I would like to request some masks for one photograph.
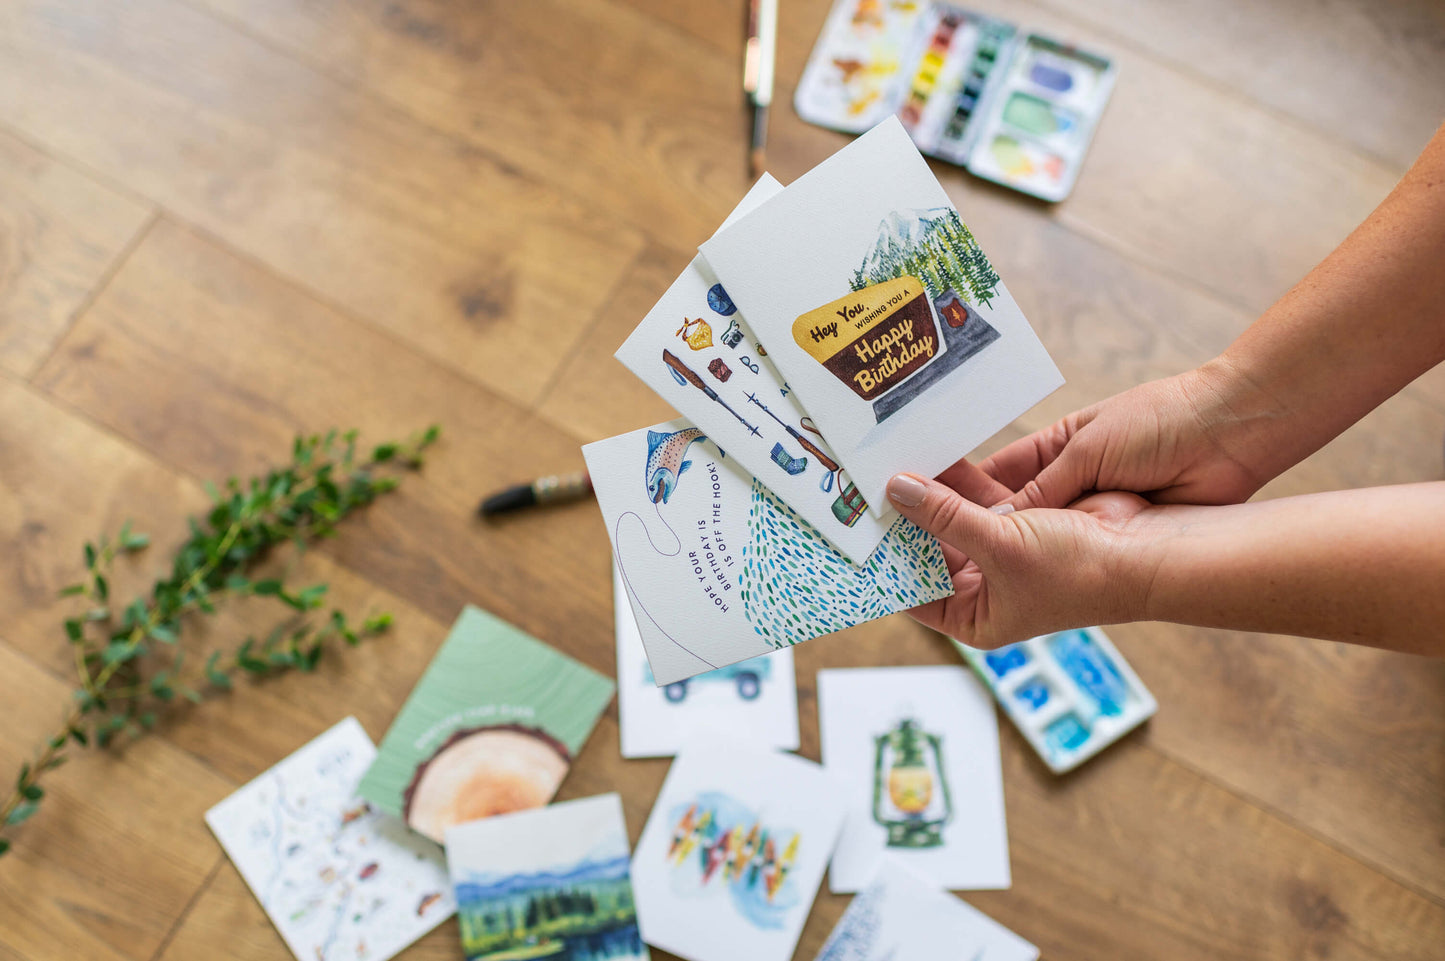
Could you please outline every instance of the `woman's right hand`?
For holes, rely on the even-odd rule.
[[[1156,503],[1229,504],[1245,501],[1276,474],[1267,444],[1270,423],[1284,415],[1270,410],[1257,391],[1239,389],[1240,377],[1219,360],[1179,375],[1144,384],[1069,415],[1051,426],[1011,443],[978,466],[1016,494],[1004,502],[1017,509],[1066,507],[1092,491],[1122,491],[1136,493]]]

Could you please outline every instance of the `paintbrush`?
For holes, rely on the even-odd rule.
[[[749,157],[750,171],[753,177],[759,177],[764,170],[768,114],[772,97],[777,23],[777,0],[751,0],[749,9],[748,34],[745,51],[744,76],[744,91],[753,108],[751,142]]]

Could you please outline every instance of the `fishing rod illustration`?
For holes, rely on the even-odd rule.
[[[817,458],[822,465],[831,473],[835,473],[841,470],[840,465],[816,445],[810,441],[799,432],[772,412],[755,394],[750,392],[747,396],[748,402],[756,405],[760,408],[780,425],[807,451]]]
[[[668,350],[663,349],[663,360],[672,371],[674,377],[680,384],[687,383],[699,389],[710,399],[720,404],[740,422],[753,436],[760,436],[760,430],[750,423],[730,406],[710,387],[704,382],[702,378]]]

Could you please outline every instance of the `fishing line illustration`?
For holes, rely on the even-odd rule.
[[[760,430],[748,421],[723,400],[699,375],[668,350],[663,349],[663,360],[671,370],[673,377],[680,384],[689,384],[700,390],[710,399],[719,404],[736,418],[754,436],[760,436]]]
[[[832,490],[835,474],[841,473],[841,466],[819,447],[807,439],[798,431],[771,411],[755,394],[750,392],[747,396],[748,402],[757,406],[780,425],[809,453],[813,455],[829,471],[820,482],[820,489],[826,493]]]

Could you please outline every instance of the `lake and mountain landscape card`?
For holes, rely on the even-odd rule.
[[[551,961],[624,961],[650,958],[639,932],[630,869],[628,838],[620,796],[613,792],[453,826],[446,833],[447,862],[454,887],[462,944],[467,961],[516,961],[545,958]]]
[[[814,961],[938,961],[945,958],[963,961],[1037,961],[1039,950],[1020,936],[906,867],[898,858],[886,857],[868,884],[855,896]]]
[[[408,830],[399,820],[375,809],[356,794],[357,784],[376,751],[357,719],[348,717],[212,808],[204,818],[298,961],[385,961],[449,917],[453,911],[453,897],[440,847]]]
[[[853,564],[774,493],[687,421],[672,421],[586,445],[583,450],[614,553],[656,683],[666,685],[950,595],[954,587],[937,540],[900,516],[864,565]]]
[[[692,961],[786,961],[791,958],[841,827],[843,809],[834,785],[818,764],[711,733],[698,735],[683,748],[672,765],[633,855],[633,881],[643,940]]]
[[[796,682],[792,649],[786,648],[659,687],[648,664],[635,617],[619,573],[614,565],[614,583],[620,740],[623,758],[673,756],[699,727],[725,728],[753,744],[785,750],[797,749],[799,742]]]
[[[697,257],[667,290],[615,354],[619,360],[856,564],[863,564],[886,535],[896,517],[891,511],[880,517],[869,513],[827,442],[772,363],[766,349],[701,257]],[[743,199],[723,228],[783,190],[776,180],[765,174]]]
[[[853,893],[867,886],[886,854],[943,889],[964,890],[1008,888],[1011,881],[996,713],[989,693],[965,667],[922,666],[820,670],[817,679],[822,764],[839,784],[848,814],[829,872],[830,888],[835,893]]]
[[[379,753],[361,781],[360,794],[377,807],[400,818],[416,832],[439,842],[450,825],[548,804],[615,691],[613,681],[481,609],[467,606],[383,739]]]
[[[1058,371],[982,249],[898,121],[890,116],[775,196],[701,244],[703,258],[768,351],[768,355],[831,448],[870,511],[879,517],[888,511],[886,480],[902,470],[934,477],[1064,383]]]

